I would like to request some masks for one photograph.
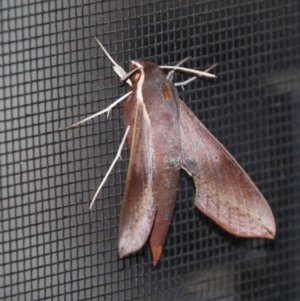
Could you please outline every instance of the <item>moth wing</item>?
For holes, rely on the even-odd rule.
[[[118,249],[120,257],[124,257],[141,249],[146,242],[152,229],[156,212],[156,207],[153,195],[153,148],[152,143],[150,121],[144,103],[138,101],[136,109],[132,139],[130,150],[130,158],[121,211],[119,228]]]
[[[186,170],[193,178],[196,187],[195,204],[197,208],[228,232],[241,237],[260,237],[272,239],[274,238],[276,230],[274,218],[271,209],[266,201],[255,185],[241,167],[222,145],[213,136],[182,101],[180,101],[181,144],[182,152],[182,168]]]

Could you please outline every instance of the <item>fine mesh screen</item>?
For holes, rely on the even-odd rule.
[[[300,67],[299,4],[297,0],[273,1],[95,1],[40,1],[2,0],[1,5],[1,128],[1,191],[0,300],[273,300],[300,300],[300,205],[299,201],[300,161]],[[180,92],[180,97],[239,162],[256,184],[268,201],[274,213],[278,231],[274,241],[237,238],[221,229],[194,207],[194,185],[192,179],[182,171],[174,217],[166,241],[163,255],[158,265],[154,268],[148,244],[136,254],[120,260],[117,254],[117,229],[129,155],[127,146],[122,153],[122,160],[118,162],[101,192],[93,209],[89,210],[89,203],[115,155],[125,130],[123,122],[123,104],[114,108],[109,117],[104,115],[74,129],[58,133],[58,128],[75,122],[106,107],[127,91],[112,70],[112,65],[93,38],[96,34],[115,60],[127,70],[130,59],[144,58],[159,64],[175,64],[190,55],[194,58],[184,66],[202,70],[215,63],[221,64],[213,71],[218,77],[217,82],[196,80]],[[177,73],[175,82],[188,79],[188,75]]]

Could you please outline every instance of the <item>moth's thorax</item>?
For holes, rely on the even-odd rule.
[[[166,78],[166,74],[155,64],[144,60],[138,60],[130,62],[130,69],[133,70],[140,68],[133,73],[130,78],[132,84],[129,88],[133,93],[126,99],[124,109],[124,117],[125,125],[128,126],[134,127],[134,120],[137,107],[142,104],[145,108],[145,111],[151,123],[155,124],[162,120],[166,123],[168,121],[172,123],[173,116],[177,117],[178,113],[177,100],[176,102],[177,93],[176,89],[170,81]],[[131,130],[128,137],[128,141],[130,142],[132,133]]]

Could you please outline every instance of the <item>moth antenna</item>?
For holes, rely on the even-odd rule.
[[[188,84],[198,78],[196,77],[198,76],[195,76],[185,81],[177,83],[174,83],[175,86],[179,86],[182,87],[183,90],[184,90],[183,86],[187,85]],[[214,64],[204,71],[206,73],[207,73],[219,65],[220,64],[216,63]]]
[[[193,57],[189,56],[185,58],[175,65],[175,66],[179,66],[192,59],[192,58]],[[167,79],[171,81],[173,80],[173,75],[175,71],[173,70],[169,72],[167,76]]]
[[[102,44],[95,35],[94,38],[99,45],[102,49],[106,55],[112,63],[114,65],[113,68],[113,69],[117,75],[121,78],[125,76],[126,74],[125,70],[119,65],[114,61],[114,60],[109,54],[105,48]],[[126,82],[131,86],[133,86],[129,78]]]
[[[104,178],[103,179],[96,192],[89,207],[89,209],[91,209],[96,199],[104,184],[112,170],[118,159],[121,158],[121,152],[125,143],[127,137],[130,129],[130,126],[128,126],[126,130],[123,138],[120,145],[114,160],[113,161]]]
[[[110,112],[112,108],[116,106],[119,103],[125,99],[131,94],[132,94],[132,91],[129,92],[118,99],[113,103],[103,110],[92,115],[74,124],[70,125],[66,127],[60,127],[58,130],[60,131],[69,129],[77,126],[89,120],[94,118],[107,112]]]
[[[189,73],[197,75],[198,77],[209,78],[217,78],[217,76],[213,75],[213,74],[202,71],[200,71],[192,69],[182,67],[178,66],[159,66],[159,68],[164,69],[178,70],[180,71]]]

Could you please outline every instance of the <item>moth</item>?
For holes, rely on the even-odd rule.
[[[196,117],[186,105],[180,100],[176,86],[183,86],[197,77],[210,78],[217,77],[209,72],[214,66],[203,72],[180,67],[184,60],[175,66],[158,66],[154,63],[143,60],[130,61],[130,72],[126,73],[111,57],[97,38],[94,37],[113,64],[115,71],[122,80],[127,82],[129,86],[129,92],[105,109],[79,122],[59,130],[71,128],[99,115],[110,112],[113,107],[125,99],[124,120],[127,128],[116,157],[98,189],[91,203],[91,207],[115,163],[118,159],[126,139],[130,149],[130,157],[120,216],[118,235],[118,254],[122,258],[138,251],[149,241],[153,257],[153,262],[155,266],[161,257],[168,230],[172,220],[178,187],[180,170],[183,169],[193,178],[195,186],[195,206],[203,213],[228,232],[239,237],[274,239],[276,230],[275,222],[271,209],[259,190],[237,162]],[[186,82],[172,84],[172,75],[175,70],[196,75]],[[168,75],[164,74],[163,69],[171,70]]]

